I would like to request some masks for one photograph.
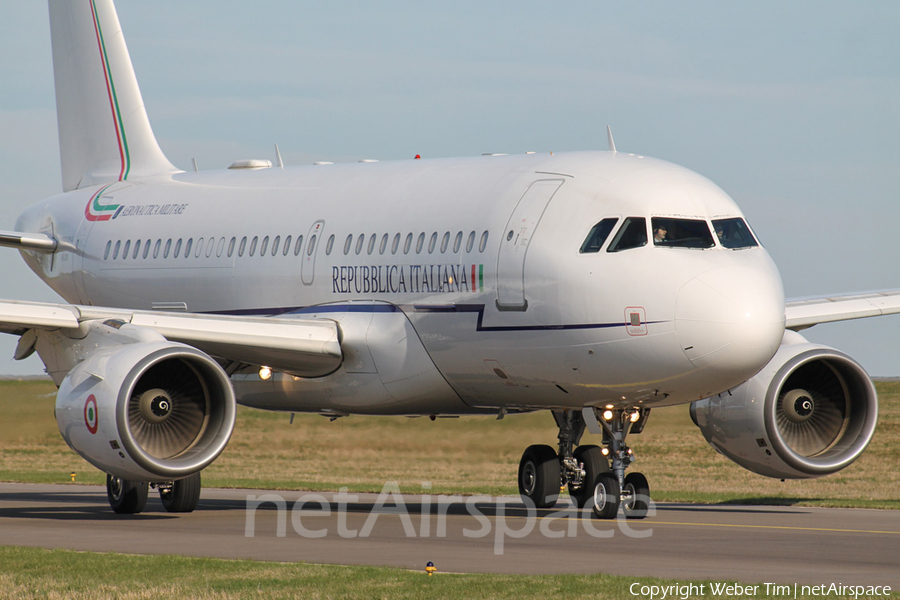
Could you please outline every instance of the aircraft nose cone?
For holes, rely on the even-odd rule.
[[[768,269],[737,267],[714,269],[698,276],[682,287],[678,294],[675,310],[676,332],[683,351],[694,366],[711,374],[719,374],[723,388],[732,387],[752,376],[767,363],[778,349],[784,333],[784,297],[780,278],[774,268]]]

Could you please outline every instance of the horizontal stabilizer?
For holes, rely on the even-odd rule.
[[[0,247],[8,247],[45,253],[52,253],[57,251],[58,247],[58,241],[48,236],[43,234],[0,231]]]

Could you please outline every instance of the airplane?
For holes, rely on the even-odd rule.
[[[200,502],[201,471],[221,455],[234,429],[237,404],[266,410],[317,413],[333,419],[354,415],[455,416],[549,411],[558,427],[558,446],[530,445],[523,452],[516,479],[523,501],[541,509],[554,505],[562,489],[599,519],[646,517],[651,491],[645,475],[627,471],[635,457],[627,436],[642,432],[653,408],[689,403],[692,418],[712,447],[745,468],[771,478],[812,478],[837,472],[857,459],[872,438],[877,420],[877,393],[861,364],[840,351],[808,341],[797,332],[817,324],[900,312],[900,290],[786,301],[779,272],[734,200],[707,178],[675,164],[618,151],[608,129],[608,151],[504,155],[284,167],[282,159],[237,161],[226,170],[185,172],[170,164],[154,136],[112,0],[49,0],[63,192],[25,209],[11,231],[0,232],[0,245],[18,249],[26,263],[65,303],[0,301],[0,331],[19,336],[16,360],[37,352],[58,389],[55,413],[60,432],[70,448],[107,475],[107,499],[116,513],[142,512],[152,486],[169,512],[192,512]],[[585,432],[600,436],[598,444],[581,443]]]

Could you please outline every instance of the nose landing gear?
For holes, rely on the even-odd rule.
[[[632,450],[624,443],[628,433],[641,433],[649,414],[649,409],[601,409],[587,408],[582,411],[564,410],[552,411],[559,430],[559,452],[546,445],[529,446],[523,454],[519,467],[519,491],[523,498],[527,498],[538,508],[548,508],[556,502],[561,488],[567,487],[574,504],[579,508],[591,507],[595,516],[601,519],[615,518],[621,505],[625,518],[640,519],[645,517],[649,509],[649,485],[645,476],[639,473],[625,474],[625,470],[635,460]],[[585,429],[603,435],[603,446],[579,444]]]

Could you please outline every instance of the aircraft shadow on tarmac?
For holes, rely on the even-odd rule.
[[[500,515],[515,518],[555,516],[565,518],[578,517],[591,518],[591,511],[587,509],[576,511],[571,504],[563,500],[553,507],[545,509],[529,509],[523,503],[512,500],[501,502],[467,502],[468,498],[450,502],[435,499],[420,502],[405,500],[398,504],[391,500],[384,502],[338,502],[334,500],[321,503],[322,496],[318,494],[298,495],[294,493],[283,495],[288,510],[298,510],[303,512],[344,511],[349,513],[368,514],[375,512],[393,514],[403,511],[411,515],[420,515],[427,512],[433,515],[472,516],[474,509],[483,516],[492,517]],[[93,492],[16,492],[0,494],[0,501],[28,505],[0,508],[0,518],[22,519],[35,518],[65,520],[152,520],[177,518],[182,515],[166,513],[158,499],[152,496],[143,512],[136,515],[119,515],[110,510],[104,494]],[[815,500],[806,498],[776,498],[766,499],[755,498],[743,500],[735,500],[716,505],[672,504],[657,504],[657,516],[670,512],[769,514],[796,512],[779,510],[772,505],[789,506],[804,501]],[[239,511],[248,509],[248,499],[201,498],[197,511]],[[259,504],[254,504],[254,510],[265,512],[280,510],[280,506],[274,501],[263,501],[268,494],[262,495],[248,493],[248,497],[254,497]],[[275,497],[282,498],[278,491],[270,493]]]

